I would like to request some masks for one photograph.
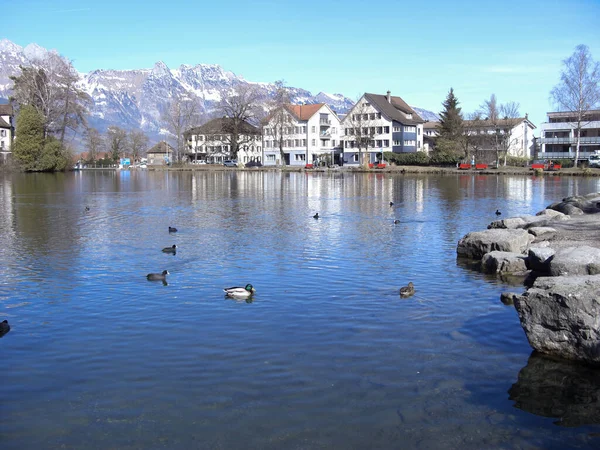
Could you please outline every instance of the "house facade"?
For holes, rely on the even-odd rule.
[[[344,118],[341,125],[344,131],[343,140],[343,164],[356,165],[380,161],[383,152],[405,153],[423,151],[423,125],[425,121],[400,97],[394,96],[388,91],[386,95],[365,93]],[[359,161],[362,153],[363,161]]]
[[[220,118],[212,120],[201,126],[192,128],[183,133],[186,144],[186,155],[189,161],[204,161],[208,163],[220,163],[233,157],[232,148],[236,138],[231,131],[235,129],[233,119],[227,118]],[[238,162],[244,163],[253,162],[263,162],[262,141],[260,129],[244,121],[238,127],[237,142],[239,146],[237,157]]]
[[[547,115],[548,120],[540,125],[540,137],[538,141],[538,153],[536,158],[543,159],[574,159],[576,150],[577,125],[575,113],[569,112],[549,112]],[[587,112],[582,123],[580,142],[580,159],[586,159],[596,151],[600,150],[600,109]]]
[[[174,150],[169,144],[164,141],[161,141],[147,151],[147,165],[157,166],[162,165],[169,165],[172,161]]]
[[[304,105],[287,105],[271,113],[263,125],[264,165],[274,166],[283,164],[291,166],[299,166],[314,165],[322,163],[329,164],[339,163],[341,151],[341,135],[340,120],[336,113],[327,105],[323,103]],[[283,146],[283,156],[280,150],[280,142]]]
[[[11,150],[14,134],[13,109],[11,105],[3,104],[0,107],[0,163],[5,163]]]
[[[522,118],[510,118],[500,119],[493,121],[487,119],[483,120],[464,120],[465,133],[470,139],[473,147],[477,149],[477,160],[492,162],[496,160],[496,150],[497,142],[501,142],[501,147],[502,151],[506,150],[507,156],[526,158],[530,159],[534,156],[535,150],[535,142],[534,131],[536,127],[526,116]]]

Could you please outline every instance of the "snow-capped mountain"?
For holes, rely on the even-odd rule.
[[[172,98],[177,95],[192,99],[197,99],[206,116],[213,114],[222,95],[230,93],[238,84],[251,84],[257,88],[265,110],[276,89],[273,83],[251,82],[214,64],[182,65],[176,69],[170,69],[164,62],[159,61],[150,69],[124,70],[95,70],[86,74],[81,74],[80,86],[91,96],[93,103],[90,109],[89,123],[103,132],[111,124],[127,129],[140,128],[146,131],[149,136],[157,138],[162,128],[161,113]],[[34,43],[23,48],[6,39],[1,39],[0,44],[0,99],[10,97],[12,83],[8,76],[20,74],[19,65],[28,66],[32,60],[42,58],[48,51]],[[304,89],[291,87],[289,91],[293,103],[326,103],[336,112],[343,113],[350,109],[354,102],[341,94],[329,94],[321,92],[315,95]],[[425,111],[415,108],[419,114],[423,115]]]

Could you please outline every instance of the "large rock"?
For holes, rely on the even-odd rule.
[[[490,273],[523,273],[527,271],[527,267],[524,255],[516,253],[497,251],[492,251],[484,255],[482,259],[482,267],[485,272]]]
[[[521,229],[490,229],[482,231],[469,233],[459,240],[457,247],[457,255],[464,256],[475,259],[481,259],[487,253],[494,251],[503,251],[515,253],[524,253],[534,238],[533,236],[526,231]]]
[[[565,214],[555,210],[546,208],[546,209],[543,210],[537,213],[536,216],[548,216],[553,217],[560,216],[564,216]]]
[[[569,247],[558,249],[550,262],[549,271],[550,275],[555,276],[578,275],[591,275],[600,274],[600,249],[585,245],[577,247]]]
[[[550,270],[550,262],[556,251],[551,248],[545,247],[532,247],[528,250],[527,265],[528,269],[543,274],[549,274]]]
[[[512,229],[523,228],[527,223],[525,220],[519,217],[509,218],[494,221],[488,225],[488,229]]]
[[[520,321],[531,346],[539,352],[561,358],[578,361],[600,367],[600,275],[580,276],[540,277],[534,283],[533,287],[514,299],[514,304],[519,316]]]
[[[555,229],[551,227],[530,227],[532,228],[528,228],[528,232],[537,238],[538,240],[543,239],[548,239],[552,237],[556,234],[556,229]]]
[[[549,206],[548,208],[567,214],[572,215],[591,214],[600,212],[600,193],[594,193],[583,196],[575,196],[564,198],[562,202],[555,203]]]

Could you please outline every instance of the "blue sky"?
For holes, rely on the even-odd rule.
[[[549,92],[558,81],[562,60],[571,55],[577,44],[588,44],[595,59],[600,61],[600,0],[538,1],[473,1],[455,2],[431,0],[425,2],[384,0],[369,2],[353,0],[257,1],[110,0],[98,1],[76,0],[18,0],[3,4],[3,22],[0,35],[22,46],[32,43],[57,51],[72,60],[77,70],[149,68],[162,59],[171,69],[183,64],[215,63],[249,80],[271,82],[283,78],[289,85],[307,89],[315,94],[320,91],[343,94],[355,100],[363,92],[385,93],[388,89],[412,105],[439,112],[449,88],[453,87],[464,112],[472,112],[494,92],[500,103],[516,100],[536,125],[545,120],[545,113],[554,109],[549,102]]]

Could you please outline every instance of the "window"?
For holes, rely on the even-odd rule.
[[[336,134],[337,132],[336,127],[332,127],[331,134]]]
[[[375,120],[375,113],[370,113],[369,115],[369,119],[371,120]]]
[[[311,147],[312,145],[313,147],[317,144],[316,143],[315,139],[312,139],[311,143]]]
[[[381,127],[377,127],[377,134],[382,134],[383,128]]]
[[[295,154],[295,160],[298,161],[304,161],[306,160],[306,156],[303,152],[303,154]]]
[[[0,129],[0,136],[5,137],[6,135],[6,130],[2,129],[1,131]]]
[[[311,132],[314,133],[316,132],[316,127],[314,126],[311,127]]]
[[[384,132],[385,134],[389,133],[389,126],[385,126],[384,128]]]
[[[421,148],[421,142],[420,141],[416,142],[418,143],[418,148]]]
[[[389,142],[391,141],[387,140],[384,140],[383,143],[383,147],[385,147],[385,148],[389,147]]]
[[[381,113],[377,113],[377,118],[380,119],[382,118]]]
[[[336,145],[336,141],[334,140],[332,140],[332,147],[335,147]]]
[[[382,140],[377,140],[376,143],[376,147],[380,148],[381,146],[382,148]]]
[[[267,161],[275,161],[275,155],[273,154],[267,154],[266,156],[265,154]]]
[[[401,131],[399,126],[394,126],[393,128],[393,132],[399,132]]]
[[[394,147],[395,146],[399,146],[401,145],[400,142],[401,141],[395,140],[393,142]]]
[[[404,126],[404,132],[414,133],[416,131],[415,126]]]
[[[421,129],[419,128],[417,128],[417,134],[420,135],[421,133]]]
[[[366,113],[362,115],[363,120],[368,120],[368,116],[370,116]]]
[[[295,145],[295,147],[299,147],[300,145],[300,141],[299,139],[295,139],[294,143]]]
[[[306,147],[306,139],[302,139],[301,143],[302,141],[302,146],[305,147]]]
[[[415,146],[415,140],[404,140],[404,146]]]
[[[354,162],[358,162],[359,159],[359,155],[355,153],[353,156],[353,160]]]

